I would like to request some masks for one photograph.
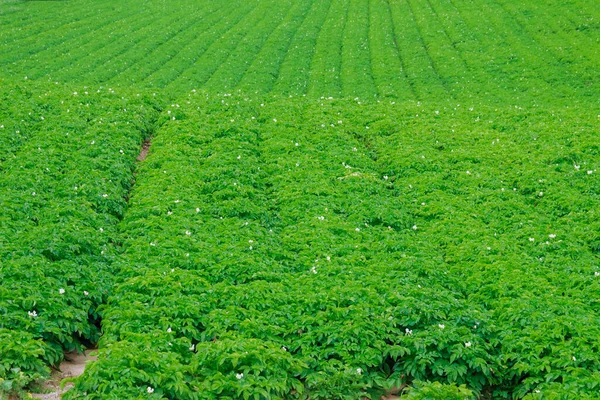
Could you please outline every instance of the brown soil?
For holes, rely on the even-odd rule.
[[[73,385],[67,384],[64,389],[60,389],[60,382],[64,379],[79,376],[83,374],[85,366],[88,361],[96,360],[96,356],[90,356],[89,353],[95,350],[87,350],[82,354],[78,354],[75,352],[65,354],[65,360],[61,363],[59,368],[53,371],[50,379],[42,384],[39,391],[44,393],[36,393],[32,394],[32,398],[36,399],[53,400],[59,400],[62,394],[68,390]]]
[[[139,160],[140,162],[145,160],[149,152],[149,149],[151,145],[151,139],[149,138],[147,138],[143,143],[141,152],[140,153],[137,158],[138,162]]]

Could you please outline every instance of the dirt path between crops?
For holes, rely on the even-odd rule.
[[[138,162],[139,160],[140,162],[145,160],[149,152],[149,150],[151,146],[151,140],[152,139],[148,138],[144,140],[141,151],[137,158]]]
[[[59,369],[53,371],[49,380],[43,383],[39,391],[44,393],[35,393],[31,396],[36,399],[53,400],[59,400],[62,394],[68,390],[73,385],[69,384],[61,391],[60,382],[66,378],[76,377],[82,375],[84,371],[86,362],[96,360],[96,356],[90,356],[90,352],[95,351],[96,350],[86,350],[83,354],[71,353],[65,354],[65,359],[60,365]]]

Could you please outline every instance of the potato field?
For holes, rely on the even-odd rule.
[[[94,349],[98,358],[88,363],[83,375],[70,379],[62,399],[120,399],[491,400],[600,400],[600,7],[590,0],[120,0],[0,0],[0,399],[32,398],[70,352]]]

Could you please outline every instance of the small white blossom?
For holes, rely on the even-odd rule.
[[[103,198],[107,198],[108,196],[108,194],[103,194],[102,196]]]
[[[321,221],[322,221],[326,218],[324,216],[320,216],[317,218]]]
[[[30,317],[37,317],[37,313],[34,309],[34,311],[29,311],[28,314]]]
[[[312,267],[311,270],[311,271],[313,274],[317,274],[317,270],[316,267]]]
[[[360,232],[360,228],[356,227],[358,228],[355,228],[356,233],[357,232]]]
[[[576,361],[576,357],[574,355],[572,358],[573,361]]]
[[[580,170],[580,165],[578,165],[574,164],[575,171],[576,170]]]
[[[471,347],[472,343],[471,345],[471,342],[466,342],[464,343],[465,347]]]
[[[149,393],[153,393],[154,391],[154,389],[152,387],[148,386],[147,388],[147,392]]]
[[[556,234],[549,234],[549,238],[553,239],[556,238]]]
[[[539,192],[538,196],[541,197],[545,194],[543,192]]]
[[[172,331],[173,330],[169,327],[167,330],[168,333],[171,333]]]
[[[60,287],[59,292],[60,294],[64,294],[65,293],[65,289],[61,288]]]
[[[405,334],[408,335],[412,335],[413,331],[411,329],[407,328],[405,330]]]
[[[384,180],[388,180],[388,176],[386,175],[384,176],[383,177]]]
[[[591,175],[593,172],[593,170],[588,170],[587,173],[589,175]]]
[[[36,192],[32,192],[32,196],[35,196],[36,194]]]
[[[190,351],[194,351],[195,350],[195,346],[193,343],[189,348]]]
[[[596,271],[594,274],[595,278],[596,277],[600,276],[600,272]]]
[[[156,245],[153,241],[152,243],[151,241],[150,246],[156,246]]]
[[[238,373],[237,375],[236,373],[236,378],[239,380],[243,378],[244,376],[244,374],[242,373]]]
[[[438,325],[440,329],[445,329],[445,325],[444,324],[440,324]]]
[[[99,230],[102,234],[104,231],[104,229],[103,228],[99,228]]]
[[[85,291],[83,292],[85,296],[89,296],[89,292],[87,291]]]
[[[530,242],[534,242],[536,240],[534,238],[530,237],[529,240]]]
[[[418,228],[417,225],[413,225],[412,229],[415,230],[419,229]]]
[[[191,235],[191,232],[186,230],[185,233],[188,237],[189,236]]]
[[[361,368],[357,368],[356,371],[356,373],[360,375],[361,373],[362,375],[362,369]]]

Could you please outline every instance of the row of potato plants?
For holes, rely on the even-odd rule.
[[[245,74],[242,76],[238,86],[239,90],[250,93],[257,92],[263,95],[271,91],[279,76],[280,70],[294,39],[298,34],[298,29],[307,19],[311,10],[317,6],[313,0],[304,0],[296,3],[282,22],[269,36],[264,45],[259,52]]]
[[[247,72],[248,68],[253,64],[267,41],[272,35],[281,33],[278,28],[295,9],[293,2],[285,1],[259,4],[256,8],[259,19],[255,22],[243,22],[243,28],[244,36],[232,37],[232,41],[235,45],[204,86],[205,90],[209,92],[228,92],[235,89]],[[277,58],[277,54],[270,54],[269,57]],[[274,40],[283,40],[280,36]],[[253,85],[260,85],[257,81]],[[258,90],[261,86],[255,86]]]
[[[115,238],[115,225],[123,215],[126,196],[132,182],[132,172],[136,155],[155,111],[152,105],[142,97],[86,88],[78,93],[56,85],[14,84],[2,81],[0,98],[7,108],[0,111],[0,258],[0,396],[9,392],[17,392],[37,379],[49,377],[50,366],[59,364],[65,351],[81,350],[83,346],[97,342],[100,335],[98,306],[104,302],[113,285],[111,261],[105,250]]]
[[[496,397],[593,398],[598,386],[598,317],[593,293],[599,290],[597,218],[597,148],[593,145],[594,120],[590,110],[531,111],[451,106],[433,110],[414,103],[361,105],[350,101],[252,101],[241,96],[211,96],[195,92],[164,111],[164,123],[140,172],[114,253],[119,280],[105,308],[99,361],[91,365],[67,398],[376,398],[384,392],[395,392],[413,381],[436,381],[464,388],[444,386],[443,390]],[[438,387],[425,385],[423,394]]]
[[[523,110],[513,108],[463,107],[457,106],[438,109],[416,107],[399,113],[383,112],[369,130],[359,135],[376,158],[380,174],[388,176],[413,199],[412,207],[420,209],[419,231],[436,247],[429,252],[438,254],[442,261],[439,267],[448,278],[455,277],[456,287],[471,304],[488,310],[492,333],[490,338],[498,364],[486,381],[494,398],[530,396],[534,398],[596,398],[600,384],[600,368],[598,324],[600,318],[595,299],[600,287],[600,240],[597,213],[600,200],[598,189],[598,148],[595,142],[596,109],[585,107]],[[409,142],[398,131],[410,131],[414,135]]]

